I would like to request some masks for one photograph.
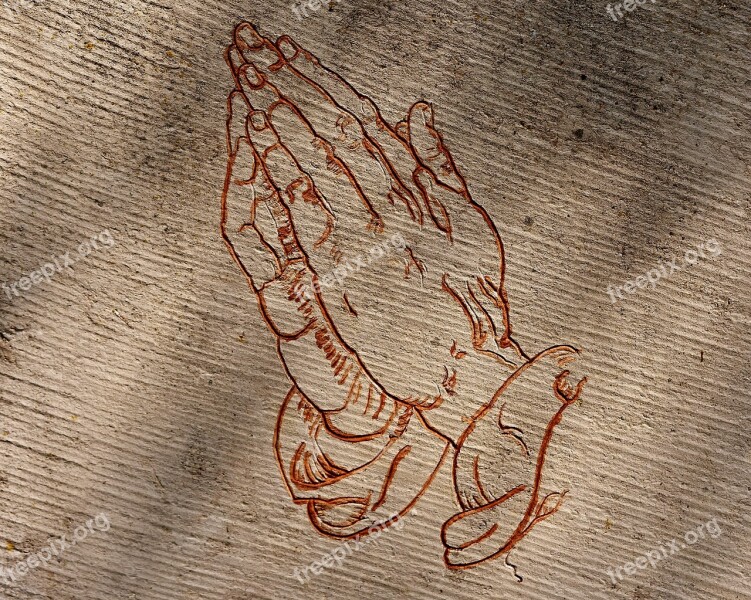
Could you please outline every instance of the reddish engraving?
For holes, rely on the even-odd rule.
[[[282,477],[293,501],[306,507],[308,519],[320,533],[340,539],[367,534],[369,527],[410,510],[430,486],[442,464],[451,459],[457,513],[445,522],[440,533],[447,568],[466,569],[509,552],[534,526],[558,511],[567,490],[551,489],[545,474],[546,456],[565,411],[580,397],[587,378],[574,374],[578,350],[557,345],[530,357],[513,338],[506,291],[504,249],[500,234],[487,212],[472,198],[466,181],[436,126],[432,105],[422,100],[411,105],[403,121],[390,125],[373,101],[285,35],[273,42],[248,23],[237,25],[225,56],[235,84],[227,100],[228,164],[222,199],[221,232],[229,250],[258,302],[262,317],[277,341],[276,350],[292,385],[282,403],[274,435],[274,448]],[[396,236],[405,242],[388,255],[386,241]]]

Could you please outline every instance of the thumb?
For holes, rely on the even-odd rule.
[[[455,191],[460,192],[466,189],[464,179],[459,173],[450,152],[444,143],[442,137],[435,128],[435,120],[432,105],[425,101],[418,101],[409,109],[407,121],[407,137],[412,150],[423,167],[431,171],[438,181],[452,187]]]

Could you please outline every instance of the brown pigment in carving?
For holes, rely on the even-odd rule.
[[[247,22],[237,26],[225,54],[235,85],[228,98],[227,138],[228,162],[222,198],[221,231],[230,253],[257,298],[262,317],[277,340],[277,352],[292,384],[281,406],[274,434],[274,449],[282,478],[294,503],[306,506],[309,521],[322,534],[340,539],[367,534],[369,527],[396,513],[406,514],[426,491],[449,454],[453,454],[453,483],[459,510],[441,528],[445,565],[452,569],[464,569],[507,554],[538,523],[556,513],[566,492],[545,488],[545,457],[565,410],[580,397],[587,378],[571,376],[578,350],[559,345],[529,357],[512,337],[502,238],[487,212],[472,198],[466,181],[437,128],[431,103],[415,101],[403,121],[389,125],[373,101],[285,35],[272,42]],[[427,305],[409,307],[428,319],[440,303],[456,312],[457,330],[443,334],[441,356],[405,382],[396,377],[411,354],[388,346],[374,359],[369,336],[379,337],[385,310],[405,313],[399,294],[405,290]],[[362,254],[383,236],[395,231],[414,242],[405,248],[402,266],[379,273],[379,283],[391,285],[385,309],[378,303],[378,286],[349,281],[325,292],[317,282],[347,257]],[[483,260],[497,266],[478,273],[478,263],[465,260],[467,239],[484,239]],[[548,415],[523,430],[507,422],[507,410],[522,415],[526,407]],[[316,291],[310,299],[294,293],[301,284]],[[488,386],[485,395],[477,399],[470,384]],[[494,469],[501,456],[510,462],[501,466],[501,483]],[[493,440],[489,450],[474,442]],[[418,341],[404,337],[406,347]]]

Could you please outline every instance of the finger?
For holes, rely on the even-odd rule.
[[[246,129],[260,167],[271,188],[269,192],[275,216],[280,220],[280,232],[286,252],[290,252],[299,257],[303,254],[309,256],[312,250],[324,243],[329,236],[334,226],[334,217],[308,175],[303,170],[281,141],[272,126],[266,113],[255,109],[249,116]]]
[[[222,213],[221,230],[232,255],[246,274],[250,284],[255,290],[281,272],[282,267],[279,254],[273,243],[276,237],[276,229],[256,219],[254,215],[255,196],[251,181],[255,170],[255,160],[245,132],[245,121],[247,117],[247,108],[241,95],[233,93],[228,100],[227,138],[228,150],[228,166],[222,200]]]
[[[466,184],[441,136],[436,129],[433,109],[427,102],[421,101],[416,103],[410,108],[406,124],[399,126],[399,133],[405,137],[419,165],[414,171],[413,179],[421,193],[431,220],[439,230],[446,234],[449,240],[453,242],[455,231],[460,242],[481,242],[473,238],[478,230],[493,233],[494,240],[483,240],[480,246],[485,248],[483,254],[492,264],[486,265],[489,270],[481,269],[482,274],[491,273],[498,267],[500,258],[501,280],[503,276],[503,247],[494,225],[485,211],[473,201]],[[473,209],[467,211],[468,205]],[[487,249],[493,250],[489,255]]]
[[[231,119],[232,135],[240,135],[237,139],[237,148],[243,150],[243,155],[248,157],[239,164],[252,164],[252,170],[247,170],[233,182],[234,186],[229,190],[242,198],[242,214],[248,215],[248,220],[239,223],[239,231],[243,232],[249,229],[255,231],[264,247],[268,248],[277,262],[277,275],[292,260],[301,259],[300,253],[289,240],[291,228],[290,220],[282,204],[277,197],[261,159],[255,152],[255,148],[248,133],[248,123],[252,117],[252,110],[243,94],[233,92],[231,106]],[[243,126],[240,131],[240,120]]]
[[[408,144],[409,128],[408,124],[406,120],[402,120],[397,123],[394,129],[399,138]]]
[[[253,64],[247,64],[240,69],[239,78],[242,91],[249,103],[253,108],[266,114],[272,121],[268,144],[275,144],[279,142],[280,150],[286,151],[290,159],[295,162],[299,171],[303,174],[307,174],[300,163],[308,164],[305,159],[312,159],[311,154],[317,155],[313,164],[320,164],[321,155],[325,158],[324,164],[331,170],[341,175],[348,174],[352,190],[338,190],[336,194],[323,194],[325,207],[333,213],[332,207],[328,202],[330,197],[337,205],[336,215],[350,213],[345,201],[352,199],[352,191],[360,192],[360,202],[368,208],[368,217],[362,216],[362,222],[366,223],[371,219],[377,218],[377,214],[369,204],[352,173],[347,168],[335,155],[333,146],[326,140],[318,136],[312,125],[292,102],[278,93],[273,87],[266,85],[264,77]],[[279,126],[284,127],[284,136],[279,130]],[[331,176],[327,173],[327,177],[320,178],[324,181]]]
[[[295,156],[284,145],[263,111],[254,110],[259,107],[273,107],[280,102],[279,97],[272,93],[253,64],[244,64],[237,70],[239,86],[248,105],[254,109],[249,120],[248,135],[257,150],[262,171],[275,193],[268,193],[273,200],[269,205],[278,210],[280,202],[284,204],[284,211],[289,215],[290,229],[295,235],[295,245],[309,257],[316,257],[312,268],[325,275],[335,269],[337,257],[341,256],[341,250],[336,251],[328,244],[328,252],[312,252],[327,243],[337,219],[324,197],[318,190]],[[374,218],[360,215],[360,221],[347,228],[351,232],[359,231],[362,226]],[[332,192],[332,197],[339,201],[352,192],[341,188]],[[333,177],[327,177],[322,180],[327,183]],[[337,216],[343,212],[337,211]]]
[[[447,185],[457,193],[461,193],[467,189],[465,181],[459,172],[449,151],[443,142],[442,137],[435,128],[435,120],[432,106],[426,102],[420,100],[410,108],[408,115],[408,137],[410,145],[422,166],[432,172],[437,181]]]
[[[280,101],[279,97],[270,86],[266,85],[266,80],[263,75],[256,67],[253,63],[244,63],[238,70],[238,79],[239,89],[242,93],[248,105],[253,110],[268,114],[273,107]]]
[[[273,245],[268,242],[274,238],[264,236],[258,222],[254,223],[251,213],[253,198],[252,186],[239,184],[235,167],[237,163],[229,162],[226,185],[222,200],[222,232],[231,253],[246,274],[254,290],[258,289],[266,282],[274,278],[282,270],[280,259]],[[238,162],[246,160],[246,153],[243,149],[248,143],[240,142],[237,157]]]
[[[275,275],[279,274],[291,260],[300,260],[301,254],[290,239],[291,223],[283,205],[277,197],[260,158],[256,153],[248,132],[248,122],[252,115],[252,108],[243,94],[237,90],[230,94],[228,105],[227,134],[230,167],[224,197],[224,224],[228,233],[242,246],[249,244],[255,245],[259,242],[270,254],[274,261]],[[246,270],[252,275],[258,267],[258,253],[248,251],[240,253],[254,266],[246,265]],[[269,281],[267,272],[259,281]]]

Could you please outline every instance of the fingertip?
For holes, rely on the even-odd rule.
[[[281,67],[285,59],[282,54],[272,41],[262,36],[254,25],[246,22],[240,24],[235,31],[235,43],[243,57],[248,62],[254,62],[261,70],[268,69],[273,71]]]
[[[242,22],[236,26],[233,37],[237,46],[242,49],[258,50],[263,47],[265,41],[254,25],[248,22]]]
[[[424,126],[433,124],[434,120],[434,113],[432,104],[424,100],[419,101],[414,103],[409,111],[408,120],[411,125],[420,125]]]
[[[284,35],[279,37],[275,45],[287,61],[294,61],[299,55],[302,49],[289,35]]]

